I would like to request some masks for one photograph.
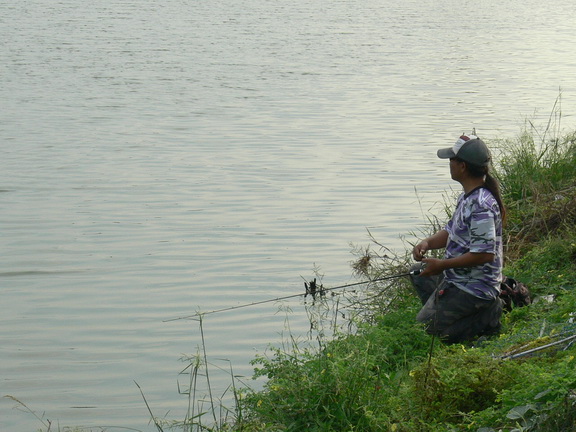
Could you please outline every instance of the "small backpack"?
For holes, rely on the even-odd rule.
[[[500,297],[503,301],[505,311],[510,312],[513,307],[521,307],[526,306],[532,303],[531,295],[529,289],[521,282],[509,277],[504,276],[501,285]]]

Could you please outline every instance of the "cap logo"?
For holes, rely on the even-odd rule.
[[[472,135],[466,136],[468,135],[461,135],[454,145],[452,149],[455,155],[457,155],[459,151],[466,142],[473,139],[477,139],[476,135]]]

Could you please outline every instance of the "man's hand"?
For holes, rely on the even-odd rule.
[[[429,248],[429,243],[425,240],[414,246],[413,251],[412,250],[414,260],[419,262],[422,261],[425,255]]]
[[[426,253],[430,250],[445,248],[448,240],[448,232],[445,230],[440,230],[433,235],[423,240],[414,247],[412,252],[414,260],[418,261],[422,261]]]
[[[447,268],[445,264],[445,260],[441,259],[433,258],[423,258],[422,261],[425,265],[422,272],[421,271],[420,276],[432,276],[437,275],[443,272]]]

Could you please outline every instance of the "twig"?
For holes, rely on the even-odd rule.
[[[157,428],[159,432],[164,432],[161,426],[156,419],[156,418],[153,414],[149,405],[141,388],[139,384],[135,381],[134,382],[139,389],[147,408],[150,414],[152,420]]]
[[[570,336],[561,340],[557,341],[538,347],[522,352],[515,354],[502,356],[501,359],[513,359],[525,356],[548,348],[568,342],[573,343],[576,339],[576,334],[571,336]]]
[[[51,427],[51,421],[47,419],[46,418],[46,422],[24,403],[15,397],[10,395],[5,395],[4,397],[12,400],[20,405],[25,408],[26,411],[30,413],[47,428],[47,432],[49,432]]]
[[[200,316],[199,321],[200,330],[202,342],[202,346],[204,357],[204,361],[206,368],[206,377],[208,388],[210,398],[211,410],[213,415],[214,423],[218,424],[214,407],[214,401],[212,393],[212,387],[210,381],[208,366],[207,355],[204,335],[203,326],[203,318],[204,317]]]

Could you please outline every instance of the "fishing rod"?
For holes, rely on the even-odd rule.
[[[168,322],[199,317],[206,315],[219,313],[263,304],[267,303],[280,301],[298,297],[311,295],[314,299],[317,294],[323,295],[328,291],[332,291],[361,285],[369,283],[389,280],[409,276],[415,276],[420,274],[424,270],[420,268],[405,273],[383,277],[371,280],[349,284],[339,286],[330,288],[323,288],[321,284],[320,289],[316,285],[316,279],[315,279],[309,283],[305,283],[306,292],[303,293],[290,295],[243,304],[205,312],[198,312],[192,315],[164,320],[163,322]]]

